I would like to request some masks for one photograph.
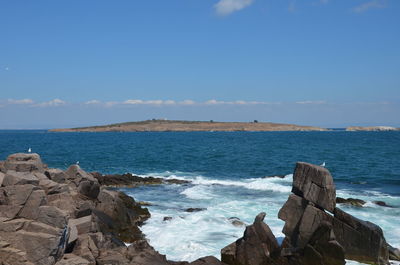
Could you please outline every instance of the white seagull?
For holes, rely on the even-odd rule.
[[[32,153],[30,152],[32,151],[30,147],[28,149],[28,153]]]
[[[79,165],[79,161],[78,162],[77,160],[76,165]]]
[[[325,161],[319,166],[324,167],[325,167]]]

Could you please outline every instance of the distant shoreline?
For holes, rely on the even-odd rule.
[[[204,121],[188,121],[166,120],[147,120],[145,121],[120,123],[98,126],[71,128],[51,129],[50,132],[111,132],[115,131],[120,132],[168,132],[166,131],[177,132],[204,131],[227,131],[225,132],[234,131],[329,131],[329,129],[319,127],[298,125],[292,124],[275,123],[252,121],[254,122],[226,122]]]

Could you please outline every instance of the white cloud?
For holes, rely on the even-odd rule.
[[[90,105],[101,104],[101,101],[97,100],[90,100],[88,101],[83,104]]]
[[[121,104],[136,105],[171,105],[175,104],[175,102],[171,100],[165,100],[167,101],[159,100],[147,100],[147,101],[136,99],[130,99],[125,101]]]
[[[130,104],[134,105],[139,104],[144,104],[144,101],[142,100],[130,99],[125,101],[124,100],[123,104]]]
[[[319,101],[299,101],[295,103],[298,104],[314,104],[318,105],[322,104],[326,104],[326,101],[322,100],[317,100]]]
[[[56,98],[57,99],[54,99],[50,101],[44,102],[34,105],[34,106],[41,107],[54,107],[61,106],[66,104],[66,102],[60,99]]]
[[[112,106],[120,104],[119,102],[115,101],[109,101],[105,103],[105,106],[108,107],[112,107]]]
[[[177,104],[184,105],[194,105],[197,103],[195,101],[191,100],[185,100],[180,102]]]
[[[216,105],[225,104],[225,102],[223,101],[218,101],[214,99],[212,99],[207,101],[203,104],[210,105]]]
[[[253,2],[253,0],[219,0],[219,2],[214,5],[215,10],[217,14],[223,16],[228,15],[232,13],[240,10],[252,4]]]
[[[32,104],[35,102],[31,99],[22,99],[18,100],[12,99],[8,99],[7,103],[8,102],[10,104],[16,104],[21,105]]]
[[[384,0],[371,0],[373,1],[369,1],[362,4],[353,8],[352,11],[356,13],[362,13],[367,11],[371,9],[379,9],[387,7],[386,1]]]

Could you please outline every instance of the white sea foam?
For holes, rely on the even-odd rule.
[[[284,222],[277,218],[278,211],[286,201],[291,189],[293,178],[292,173],[284,178],[275,177],[271,178],[231,179],[215,179],[192,173],[180,172],[163,172],[159,173],[145,174],[168,179],[179,179],[192,181],[189,186],[173,185],[169,187],[177,192],[171,192],[171,200],[166,203],[174,207],[150,207],[152,218],[146,222],[142,229],[154,247],[168,258],[172,260],[183,260],[192,261],[202,256],[213,255],[220,259],[220,249],[227,245],[243,235],[244,227],[235,227],[229,222],[229,217],[237,217],[247,225],[252,223],[256,215],[263,210],[267,213],[265,221],[269,226],[276,237],[284,237],[282,230]],[[387,242],[396,248],[400,247],[400,230],[397,226],[400,209],[377,206],[373,201],[382,200],[391,205],[400,205],[400,197],[393,196],[373,190],[368,191],[358,190],[337,190],[337,195],[346,198],[350,197],[362,199],[366,201],[365,207],[355,207],[340,205],[345,211],[359,218],[378,224],[383,229]],[[208,210],[198,212],[188,213],[183,210],[189,207],[204,207]],[[157,201],[157,196],[152,196],[154,205],[165,204],[167,201]],[[165,216],[173,217],[171,221],[162,221]],[[347,264],[361,264],[349,260]],[[140,200],[140,195],[135,191],[135,196]],[[142,191],[147,193],[147,188]]]
[[[213,194],[210,192],[208,186],[198,185],[186,189],[180,193],[191,199],[200,200],[209,200],[213,198],[214,198]]]

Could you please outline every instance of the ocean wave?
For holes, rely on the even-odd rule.
[[[293,180],[293,174],[289,174],[284,177],[285,178],[275,177],[251,178],[238,180],[226,179],[214,179],[206,177],[192,173],[175,171],[173,172],[167,171],[162,172],[157,172],[139,175],[137,176],[144,177],[157,177],[167,179],[174,179],[190,181],[194,185],[201,185],[208,186],[212,185],[231,186],[241,187],[252,190],[259,190],[272,191],[284,193],[288,193],[291,192],[291,184]],[[186,195],[190,194],[196,189],[192,188],[188,188],[187,190],[181,193]],[[204,199],[207,197],[203,195],[203,198],[198,199]],[[191,195],[187,196],[190,197]]]

